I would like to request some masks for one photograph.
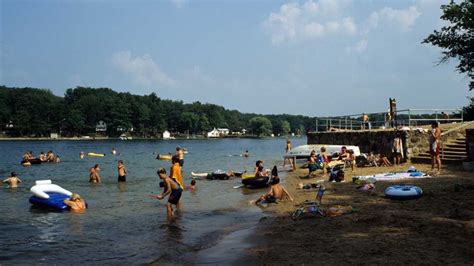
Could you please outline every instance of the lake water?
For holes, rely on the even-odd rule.
[[[155,160],[156,153],[174,152],[177,144],[188,149],[183,170],[184,182],[189,185],[191,172],[209,172],[217,169],[241,171],[245,170],[252,171],[256,160],[264,160],[266,169],[282,163],[286,139],[217,139],[213,140],[133,141],[0,141],[0,177],[7,178],[11,171],[16,171],[23,182],[18,189],[10,189],[5,186],[0,191],[0,251],[0,264],[28,264],[32,263],[61,264],[65,263],[112,264],[163,262],[180,263],[181,257],[213,245],[224,235],[246,227],[258,220],[261,210],[248,202],[267,190],[236,189],[232,187],[241,183],[239,179],[220,181],[198,180],[196,192],[185,192],[181,200],[183,207],[182,213],[169,225],[166,219],[165,200],[160,201],[148,198],[148,194],[158,194],[162,192],[156,172],[158,168],[165,167],[169,172],[170,162]],[[29,188],[34,185],[34,180],[48,179],[68,190],[79,193],[88,203],[89,207],[86,213],[53,212],[31,207],[28,200],[31,195]],[[60,155],[63,162],[57,164],[45,164],[22,167],[19,163],[24,152],[30,150],[37,154],[51,150]],[[88,169],[98,163],[101,168],[102,184],[88,184]],[[117,184],[117,160],[123,160],[128,170],[127,183]],[[80,161],[79,151],[105,153],[105,157],[86,157]],[[292,139],[294,146],[305,144],[306,138]],[[247,149],[250,153],[250,159],[237,156]],[[119,152],[115,157],[111,153],[113,147]]]

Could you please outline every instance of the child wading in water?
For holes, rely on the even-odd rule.
[[[164,168],[162,168],[157,171],[159,178],[163,180],[165,191],[161,195],[151,196],[149,197],[155,198],[160,200],[165,198],[165,196],[169,195],[167,205],[166,203],[167,215],[168,219],[172,218],[174,214],[173,213],[173,209],[172,205],[175,205],[177,210],[179,210],[181,206],[179,201],[181,197],[182,193],[182,189],[177,180],[172,178],[168,177]]]

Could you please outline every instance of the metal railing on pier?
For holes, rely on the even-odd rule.
[[[367,113],[328,117],[320,117],[316,118],[315,125],[316,132],[321,131],[359,130],[383,129],[388,128],[396,128],[400,126],[418,126],[429,125],[433,121],[441,123],[452,123],[463,122],[463,109],[403,109],[395,112],[392,118],[389,112]],[[364,115],[368,115],[368,121],[364,122]]]

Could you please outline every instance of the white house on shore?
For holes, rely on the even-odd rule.
[[[217,128],[219,129],[214,128],[213,130],[207,133],[207,137],[210,138],[217,138],[229,135],[230,130],[226,128]]]
[[[170,139],[171,136],[169,131],[164,131],[162,134],[163,139]]]
[[[207,137],[210,138],[218,138],[219,136],[219,132],[218,130],[214,128],[213,130],[207,133]]]

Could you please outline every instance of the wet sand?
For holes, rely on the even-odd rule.
[[[440,175],[432,178],[377,182],[375,190],[370,192],[362,192],[356,189],[357,185],[351,182],[352,175],[367,175],[392,171],[406,170],[410,165],[405,164],[399,167],[357,168],[353,172],[346,170],[346,183],[324,183],[327,189],[322,202],[323,210],[333,205],[349,205],[355,208],[355,212],[336,217],[310,217],[296,221],[291,220],[290,215],[302,201],[315,199],[315,192],[297,189],[298,182],[309,183],[323,178],[303,179],[298,178],[308,173],[306,169],[299,169],[289,174],[284,183],[294,198],[295,202],[285,202],[269,206],[264,211],[265,217],[258,222],[254,233],[245,238],[252,246],[243,250],[240,259],[229,261],[225,264],[355,264],[474,264],[474,173],[464,171],[458,167],[445,168]],[[383,194],[384,189],[391,185],[400,183],[418,185],[424,190],[424,197],[415,200],[399,201],[384,199]],[[417,169],[427,171],[430,166],[424,165],[415,165]],[[226,252],[221,250],[224,258]]]

